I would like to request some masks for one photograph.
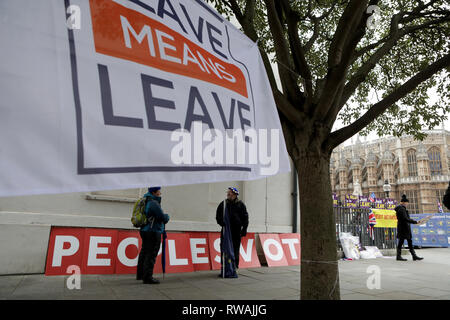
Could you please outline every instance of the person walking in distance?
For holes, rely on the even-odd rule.
[[[402,195],[400,203],[395,209],[397,218],[397,236],[398,240],[397,251],[397,258],[395,258],[399,261],[408,261],[401,256],[401,252],[404,241],[406,240],[408,244],[409,250],[412,256],[414,261],[423,259],[422,257],[418,257],[415,252],[412,242],[412,236],[410,224],[417,224],[417,221],[410,218],[409,213],[406,207],[409,202],[406,195]]]
[[[449,185],[443,198],[443,203],[447,209],[449,209],[450,211],[450,183],[449,181]]]

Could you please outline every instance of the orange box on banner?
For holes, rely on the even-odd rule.
[[[137,269],[137,265],[139,253],[142,245],[142,240],[139,234],[139,230],[133,231],[118,230],[116,257],[116,262],[115,273],[120,274],[131,274],[136,273]]]
[[[195,271],[207,270],[211,270],[211,266],[209,254],[208,233],[194,232],[190,232],[189,235],[192,261]]]
[[[267,263],[269,267],[278,266],[288,266],[288,262],[285,256],[284,252],[279,235],[277,234],[258,234],[260,241]]]
[[[174,273],[193,272],[194,268],[192,262],[189,235],[188,233],[167,233],[166,246],[166,273]],[[162,242],[161,245],[160,250],[158,254],[154,269],[154,273],[162,273]]]
[[[81,274],[113,274],[115,270],[117,240],[118,230],[110,229],[100,229],[86,228],[84,235],[84,246],[81,270]]]
[[[300,234],[296,233],[292,233],[288,234],[279,234],[279,237],[287,260],[289,265],[300,265],[301,258],[300,239]]]
[[[65,275],[69,266],[74,265],[81,269],[84,241],[85,228],[59,227],[52,227],[49,240],[46,265],[45,275]]]
[[[246,79],[240,68],[217,57],[164,24],[132,9],[127,8],[113,1],[95,0],[90,0],[90,4],[95,47],[97,52],[103,54],[149,66],[174,74],[190,77],[218,85],[231,90],[247,98],[248,94]],[[144,36],[139,43],[136,39],[137,34]]]

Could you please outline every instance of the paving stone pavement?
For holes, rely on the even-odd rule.
[[[131,299],[176,300],[180,299],[195,300],[268,300],[272,299],[295,300],[300,299],[300,266],[267,268],[239,269],[239,279],[221,279],[217,277],[219,271],[207,271],[178,274],[167,274],[159,285],[145,285],[140,281],[136,281],[134,275],[81,275],[81,290],[69,290],[65,284],[69,276],[45,276],[41,274],[0,276],[0,299],[43,299],[48,300],[71,299]],[[426,259],[422,261],[412,261],[411,256],[405,256],[409,260],[405,262],[396,261],[394,257],[388,257],[369,260],[347,261],[339,261],[341,300],[390,300],[394,299],[443,300],[450,300],[450,248],[429,248],[415,251]],[[370,267],[378,270],[380,288],[369,289],[366,282],[377,284],[373,280],[374,273]]]

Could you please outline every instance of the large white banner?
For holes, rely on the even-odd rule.
[[[156,185],[163,186],[233,180],[249,180],[290,171],[289,161],[277,111],[257,45],[250,40],[209,6],[200,0],[0,0],[0,196],[135,188]]]

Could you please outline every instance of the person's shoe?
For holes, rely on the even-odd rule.
[[[154,278],[149,279],[151,280],[144,280],[143,283],[146,284],[159,284],[160,282],[160,281]]]
[[[419,257],[415,255],[414,257],[413,255],[413,261],[419,260],[423,260],[424,258],[423,257]]]
[[[408,260],[400,256],[397,256],[396,260],[399,261],[406,261]]]
[[[139,280],[143,280],[143,278],[141,277],[136,277],[136,280],[141,281]]]

